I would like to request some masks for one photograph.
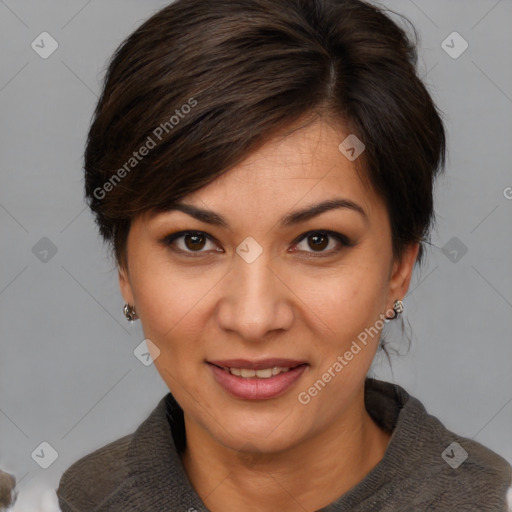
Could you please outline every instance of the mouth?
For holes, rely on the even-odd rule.
[[[276,358],[256,361],[251,361],[242,359],[207,361],[217,382],[224,390],[238,398],[256,400],[274,398],[282,394],[292,387],[310,365],[304,361]]]
[[[280,359],[275,358],[256,361],[252,361],[240,359],[236,359],[219,361],[209,361],[209,363],[225,370],[236,376],[244,378],[270,378],[281,373],[285,373],[299,366],[307,363],[302,361],[287,359]]]

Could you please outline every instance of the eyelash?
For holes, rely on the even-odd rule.
[[[305,233],[298,237],[293,244],[295,246],[312,235],[323,235],[334,239],[342,246],[328,251],[293,251],[310,254],[306,257],[325,257],[330,256],[339,252],[344,248],[353,246],[355,244],[351,241],[343,234],[327,230],[313,230]],[[203,231],[197,231],[190,230],[186,231],[180,231],[169,235],[160,241],[166,246],[171,246],[175,241],[188,235],[195,235],[204,236],[207,240],[215,243],[215,239]],[[184,254],[188,257],[198,257],[208,251],[192,251],[175,248],[175,251]]]

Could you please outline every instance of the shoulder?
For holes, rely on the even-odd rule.
[[[420,465],[418,474],[420,486],[423,490],[422,504],[428,505],[434,510],[479,510],[483,512],[504,512],[508,511],[507,502],[507,493],[512,483],[512,468],[506,460],[490,449],[471,439],[459,436],[446,429],[444,435],[439,437],[439,445],[433,445],[433,454],[429,448],[427,453],[423,452],[425,459]]]
[[[512,483],[512,467],[505,459],[490,449],[472,439],[457,434],[449,429],[436,417],[428,412],[420,401],[399,385],[368,378],[365,391],[365,403],[368,411],[378,424],[392,435],[383,459],[376,467],[367,481],[368,485],[360,488],[380,504],[379,511],[398,510],[406,504],[407,509],[441,511],[452,510],[488,512],[507,512],[507,493]]]
[[[109,443],[84,456],[72,464],[63,474],[58,484],[57,495],[62,512],[75,512],[110,511],[138,512],[151,509],[154,500],[167,499],[168,488],[177,485],[174,481],[180,476],[185,479],[180,473],[180,462],[173,436],[173,429],[180,429],[176,426],[179,418],[175,411],[178,406],[171,394],[167,393],[134,432]],[[174,480],[170,475],[178,475]]]
[[[417,506],[426,507],[430,510],[476,510],[494,512],[507,512],[507,492],[512,484],[512,467],[503,457],[477,441],[460,435],[450,430],[436,417],[428,413],[419,400],[409,395],[400,415],[397,427],[406,452],[400,453],[408,462],[410,473],[405,482],[420,491],[416,496]]]
[[[76,461],[65,471],[60,480],[57,492],[59,504],[63,511],[76,511],[76,504],[80,504],[80,510],[92,510],[97,504],[99,498],[109,496],[128,478],[128,467],[126,463],[126,456],[134,434],[129,434],[103,446]]]

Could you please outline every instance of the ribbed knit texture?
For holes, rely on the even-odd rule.
[[[428,414],[420,401],[409,395],[401,386],[367,377],[365,385],[365,406],[372,418],[392,436],[384,456],[362,481],[321,511],[328,512],[507,512],[506,498],[507,490],[512,484],[512,467],[500,456],[477,442],[457,435],[447,429],[434,417]],[[135,432],[106,445],[78,460],[62,475],[57,491],[61,512],[209,512],[191,485],[182,465],[179,454],[186,442],[182,410],[169,392]],[[467,458],[454,470],[441,455],[453,441],[459,444],[468,454]],[[458,453],[448,450],[448,457],[451,461]]]

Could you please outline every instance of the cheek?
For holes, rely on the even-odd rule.
[[[201,356],[201,352],[198,348],[196,340],[200,340],[203,326],[199,316],[204,315],[205,297],[213,285],[209,283],[211,277],[205,272],[205,278],[200,280],[187,279],[180,270],[159,270],[158,266],[147,262],[144,268],[153,270],[134,273],[132,280],[136,307],[141,322],[145,337],[155,344],[158,350],[158,356],[154,361],[156,368],[171,390],[175,378],[182,379],[191,367],[191,362]]]
[[[138,314],[145,329],[150,330],[160,337],[185,327],[192,328],[196,324],[190,320],[201,308],[202,303],[219,278],[214,272],[210,272],[206,269],[181,268],[170,264],[163,256],[158,256],[141,260],[141,265],[135,266],[131,279],[135,302]]]
[[[198,362],[202,360],[203,353],[198,345],[204,325],[200,317],[204,316],[205,296],[212,286],[201,280],[185,279],[179,271],[160,272],[153,266],[153,271],[140,273],[135,280],[135,301],[145,338],[150,340],[156,346],[154,364],[161,377],[175,397],[182,401],[186,400],[186,396],[182,396],[183,383],[187,382],[186,389],[193,394],[200,391],[194,389]]]
[[[355,255],[330,271],[312,271],[296,272],[288,277],[288,282],[292,283],[290,287],[296,297],[295,302],[311,327],[316,324],[318,330],[316,338],[320,340],[325,339],[333,339],[338,344],[342,341],[349,342],[362,331],[374,323],[384,311],[386,295],[386,272],[384,266],[370,262],[361,255]],[[319,348],[323,343],[319,341]]]

